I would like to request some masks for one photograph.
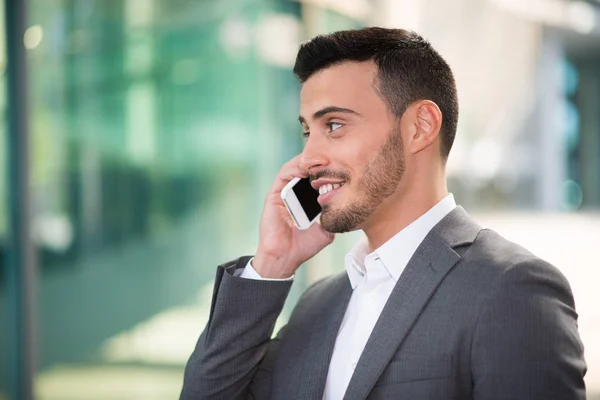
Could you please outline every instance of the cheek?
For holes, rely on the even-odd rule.
[[[350,174],[352,182],[359,181],[365,168],[376,156],[388,136],[386,126],[381,126],[369,124],[361,126],[353,126],[348,130],[347,134],[337,139],[331,139],[328,144],[328,152],[331,156],[331,168],[335,170],[342,170]]]
[[[368,149],[362,147],[350,152],[344,152],[342,160],[342,154],[340,154],[338,168],[346,173],[350,175],[350,182],[345,191],[345,196],[352,196],[360,191],[361,182],[364,178],[366,169],[369,162],[376,150]]]
[[[361,179],[360,178],[364,175],[364,171],[367,166],[374,159],[378,153],[380,148],[379,144],[372,141],[368,143],[363,143],[359,146],[354,149],[351,154],[348,154],[348,164],[352,171],[353,177]]]

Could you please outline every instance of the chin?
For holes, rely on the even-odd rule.
[[[357,221],[356,216],[350,213],[339,210],[333,211],[324,208],[320,220],[321,226],[327,231],[331,233],[344,233],[354,231],[359,229],[359,221]]]

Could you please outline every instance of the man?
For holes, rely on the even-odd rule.
[[[300,118],[307,139],[303,152],[282,167],[266,199],[260,225],[260,238],[255,257],[243,257],[218,268],[210,319],[186,368],[181,399],[459,399],[585,399],[583,348],[577,330],[577,316],[569,284],[557,269],[492,231],[479,227],[455,201],[446,188],[445,166],[455,135],[458,116],[457,94],[451,68],[420,35],[402,30],[368,28],[317,37],[301,45],[294,70],[302,84]],[[366,235],[346,257],[346,271],[313,284],[302,296],[285,327],[271,340],[276,319],[280,313],[298,267],[333,241],[334,234],[361,229]],[[322,221],[304,232],[295,229],[280,199],[280,190],[294,177],[310,177],[313,187],[321,189]]]

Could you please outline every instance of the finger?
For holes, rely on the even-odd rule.
[[[330,244],[334,239],[335,238],[335,234],[325,230],[320,223],[320,221],[317,221],[317,222],[311,225],[307,230],[303,231],[304,234],[312,236],[318,235],[329,241]]]
[[[300,155],[298,155],[283,165],[276,177],[274,181],[270,190],[270,193],[279,193],[290,181],[296,177],[304,178],[308,177],[308,172],[299,168],[298,164]]]

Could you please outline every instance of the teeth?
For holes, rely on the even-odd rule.
[[[337,184],[326,184],[319,187],[319,194],[325,194],[334,189],[341,187],[344,184],[340,184],[336,183]]]

